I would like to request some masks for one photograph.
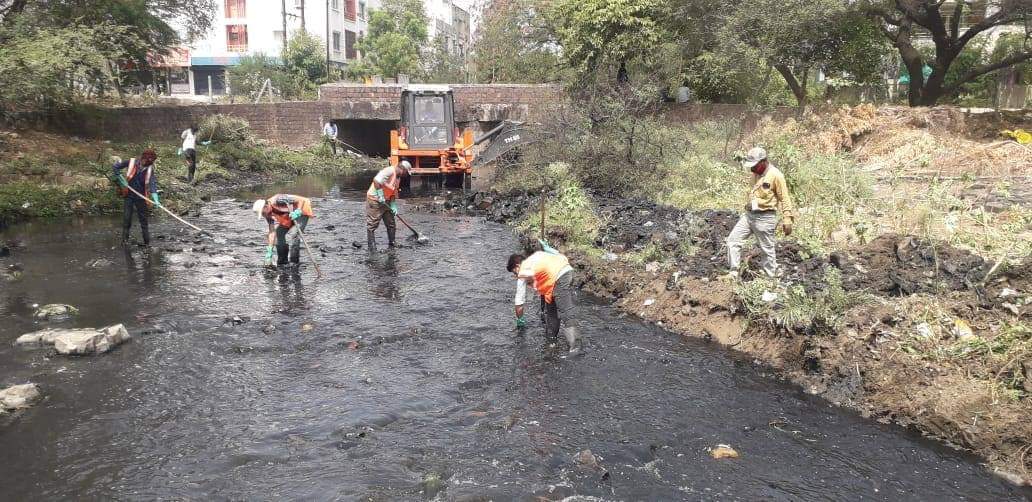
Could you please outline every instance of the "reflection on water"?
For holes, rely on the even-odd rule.
[[[0,420],[0,474],[4,499],[213,499],[428,500],[424,479],[442,479],[440,499],[553,500],[577,494],[608,500],[1020,500],[1027,494],[992,478],[971,459],[893,428],[874,424],[776,382],[724,352],[639,323],[585,297],[578,310],[591,351],[578,361],[561,360],[531,311],[531,325],[522,336],[512,329],[512,281],[501,265],[517,245],[509,229],[474,218],[411,214],[411,224],[434,235],[433,245],[373,254],[349,244],[364,241],[363,200],[366,179],[304,180],[300,185],[272,187],[206,205],[203,221],[217,240],[201,239],[161,217],[152,226],[159,249],[122,251],[117,219],[89,218],[17,226],[0,238],[21,243],[0,265],[16,260],[25,266],[24,280],[0,285],[0,385],[35,381],[43,386],[48,399],[27,412]],[[305,235],[320,261],[324,276],[317,280],[304,255],[300,269],[269,272],[262,268],[263,236],[247,200],[277,191],[313,196],[317,215]],[[33,320],[31,304],[70,303],[82,312],[63,326],[100,326],[124,322],[135,340],[100,358],[68,358],[12,347],[14,337],[45,326]],[[721,443],[732,444],[743,456],[735,461],[713,461],[705,449]],[[586,448],[601,457],[599,468],[579,467],[572,458]],[[767,426],[773,420],[789,425],[776,429]]]

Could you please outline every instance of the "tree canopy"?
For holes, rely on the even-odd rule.
[[[421,54],[428,37],[428,21],[421,0],[384,0],[380,8],[372,11],[369,18],[368,32],[358,45],[363,54],[363,59],[352,67],[351,73],[365,76],[375,74],[393,77],[399,74],[418,74],[420,69]]]

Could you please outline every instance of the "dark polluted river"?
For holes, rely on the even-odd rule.
[[[600,302],[581,296],[579,310],[590,347],[586,356],[569,362],[543,337],[536,318],[522,338],[512,330],[513,282],[502,263],[518,244],[508,228],[479,219],[402,211],[433,243],[370,256],[351,242],[365,240],[361,209],[368,175],[340,180],[310,179],[266,190],[313,195],[316,215],[306,235],[320,260],[324,276],[318,281],[310,265],[297,272],[269,273],[259,268],[264,249],[262,224],[249,209],[253,194],[207,203],[194,221],[218,235],[216,242],[197,239],[165,217],[154,224],[156,249],[122,251],[117,219],[99,217],[18,225],[0,236],[18,245],[0,264],[22,263],[24,279],[0,285],[0,387],[32,381],[41,385],[47,399],[28,410],[0,420],[0,500],[106,499],[127,500],[556,500],[580,495],[587,500],[1022,500],[1030,494],[992,477],[973,459],[897,428],[871,422],[778,382],[728,352],[633,320]],[[16,336],[48,326],[32,320],[33,304],[75,304],[82,314],[60,326],[98,327],[125,322],[134,340],[101,357],[71,358],[12,346]],[[706,448],[728,443],[742,455],[737,459],[713,460]]]

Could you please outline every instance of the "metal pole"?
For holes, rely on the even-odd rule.
[[[305,18],[305,4],[304,0],[300,0],[300,7],[301,31],[304,32],[306,31]]]
[[[208,91],[209,103],[212,102],[213,98],[212,79],[212,75],[209,74],[207,77],[207,85]]]
[[[282,16],[283,40],[283,48],[282,61],[285,65],[285,61],[287,49],[287,19],[286,4],[286,0],[281,0]]]
[[[326,76],[329,80],[330,72],[330,46],[331,42],[330,19],[330,15],[331,11],[330,6],[330,0],[326,0],[326,34],[325,38],[326,42]]]

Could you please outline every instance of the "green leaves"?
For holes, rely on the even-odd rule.
[[[427,41],[427,18],[420,0],[385,0],[381,8],[371,12],[369,23],[369,31],[357,46],[364,56],[363,60],[352,68],[351,72],[365,76],[376,74],[393,77],[399,74],[414,74],[419,72],[421,48]]]

